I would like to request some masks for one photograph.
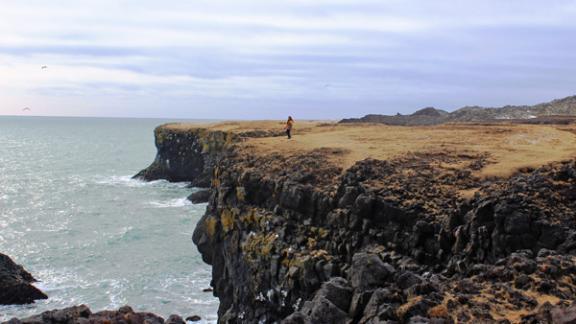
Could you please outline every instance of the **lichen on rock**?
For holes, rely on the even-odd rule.
[[[574,238],[575,204],[570,198],[575,187],[574,161],[554,164],[508,178],[481,181],[468,171],[481,165],[484,155],[417,154],[389,161],[365,160],[344,171],[327,159],[325,151],[296,153],[292,156],[255,155],[239,151],[220,160],[213,175],[212,188],[216,194],[208,205],[206,215],[199,223],[194,235],[194,242],[213,267],[214,294],[220,298],[220,322],[224,323],[240,316],[247,322],[272,322],[285,319],[286,323],[354,322],[365,323],[388,320],[400,322],[442,320],[447,323],[503,320],[513,313],[524,319],[537,313],[545,300],[553,300],[557,309],[574,297],[576,262],[559,254],[575,252]],[[349,287],[350,299],[336,302],[325,296],[322,287],[336,278],[343,287]],[[546,279],[550,263],[563,264],[562,279]],[[443,167],[443,160],[459,161],[461,168]],[[522,273],[529,264],[547,265],[540,271],[532,266],[530,274]],[[552,250],[550,259],[536,257],[537,252]],[[477,193],[472,198],[457,194],[472,189]],[[479,294],[487,296],[488,300],[474,298]],[[515,286],[530,287],[527,291],[521,291]],[[217,233],[205,233],[207,228],[215,229]],[[532,254],[514,254],[528,249]],[[509,268],[501,268],[501,264],[509,264]],[[220,225],[213,227],[214,218]]]
[[[346,151],[339,148],[322,148],[281,153],[258,150],[245,137],[263,137],[273,135],[265,132],[235,132],[191,129],[186,132],[157,132],[159,155],[149,170],[153,174],[186,172],[187,177],[210,188],[208,205],[194,232],[193,239],[205,262],[211,265],[214,294],[220,299],[219,322],[352,323],[398,322],[403,323],[517,322],[538,323],[568,322],[576,310],[572,302],[576,297],[576,161],[555,162],[538,168],[525,168],[507,177],[480,177],[478,172],[494,161],[489,152],[434,151],[408,154],[388,159],[363,159],[344,169],[337,161]]]

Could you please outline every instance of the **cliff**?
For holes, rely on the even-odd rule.
[[[556,135],[569,142],[574,140],[574,130],[535,126],[475,127],[477,149],[439,142],[431,135],[420,152],[357,150],[367,138],[379,139],[364,126],[360,131],[362,138],[348,128],[320,124],[296,137],[295,142],[265,137],[229,141],[218,149],[211,170],[211,194],[206,212],[195,229],[193,239],[205,261],[212,266],[214,295],[220,299],[219,323],[376,323],[383,322],[422,323],[489,322],[568,323],[576,317],[576,306],[571,303],[576,297],[576,162],[566,156],[576,156],[574,149],[566,149],[565,155],[539,160],[542,145],[558,152],[563,143],[553,139]],[[500,155],[496,149],[508,150],[504,145],[519,137],[529,139],[528,132],[545,131],[551,142],[529,142],[527,149]],[[451,137],[462,140],[462,132],[474,127],[467,126],[465,130],[433,129],[449,141]],[[532,164],[507,163],[518,154],[532,156]],[[332,147],[326,144],[335,139],[348,147]],[[485,170],[500,164],[498,176]],[[422,129],[410,129],[423,142]],[[410,146],[410,136],[406,136],[401,143]],[[386,146],[395,146],[390,142],[380,142]],[[385,133],[386,127],[376,129]]]
[[[181,130],[174,124],[168,124],[157,127],[154,131],[157,154],[151,165],[133,177],[138,178],[148,181],[163,179],[173,182],[189,182],[196,187],[208,187],[210,182],[211,171],[219,154],[225,145],[236,140],[235,136],[231,133],[220,131],[214,131],[208,132],[202,128]]]
[[[158,153],[151,165],[136,174],[134,178],[150,181],[162,179],[172,182],[190,182],[193,187],[205,188],[210,186],[211,172],[216,162],[227,147],[248,137],[256,138],[261,137],[268,137],[282,135],[281,131],[269,129],[265,130],[258,129],[256,125],[247,127],[233,123],[223,123],[215,125],[188,125],[176,123],[171,123],[159,126],[154,130],[155,144]]]

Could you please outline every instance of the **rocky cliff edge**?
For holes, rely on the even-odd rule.
[[[348,167],[336,162],[350,152],[340,148],[319,148],[288,153],[262,152],[253,141],[224,141],[209,172],[211,194],[206,212],[195,229],[193,239],[205,261],[212,266],[214,295],[220,299],[219,323],[456,323],[465,322],[524,323],[570,323],[576,319],[576,257],[576,162],[571,158],[538,167],[524,167],[505,177],[484,177],[481,172],[491,161],[489,152],[480,153],[445,150],[406,154],[385,160],[363,159]]]

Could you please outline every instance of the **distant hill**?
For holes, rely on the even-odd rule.
[[[344,123],[364,122],[375,123],[381,123],[391,125],[432,125],[453,122],[477,122],[507,120],[526,120],[540,117],[555,116],[576,116],[576,96],[572,96],[561,99],[554,100],[547,103],[543,103],[531,106],[506,106],[498,108],[490,108],[475,106],[470,106],[464,107],[449,113],[449,112],[431,107],[424,108],[409,115],[404,115],[398,114],[393,116],[372,114],[359,118],[344,119],[339,122]]]

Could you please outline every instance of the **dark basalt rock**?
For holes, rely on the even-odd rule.
[[[13,262],[9,256],[0,253],[0,304],[6,305],[13,304],[28,304],[32,303],[36,300],[49,298],[41,291],[31,284],[37,280],[21,266]]]
[[[205,188],[210,186],[211,174],[216,161],[225,149],[227,145],[237,140],[238,136],[234,134],[220,131],[210,131],[200,128],[192,130],[180,130],[168,124],[157,127],[154,132],[155,136],[155,143],[157,150],[157,154],[155,159],[151,165],[134,176],[136,178],[148,181],[163,179],[172,182],[191,182],[191,186]]]
[[[186,198],[189,200],[194,204],[196,204],[205,203],[209,201],[211,195],[211,191],[208,189],[202,189],[194,192]]]
[[[157,129],[158,154],[155,163],[140,175],[150,179],[161,177],[171,180],[193,181],[194,185],[210,186],[210,192],[197,193],[208,205],[193,234],[193,239],[205,262],[212,265],[212,292],[220,299],[219,322],[308,323],[336,322],[371,323],[383,322],[420,323],[499,322],[521,309],[527,320],[551,321],[553,310],[576,297],[576,161],[566,161],[520,172],[507,179],[478,179],[473,175],[488,163],[488,156],[450,153],[416,154],[388,161],[365,159],[344,171],[329,161],[339,150],[324,149],[290,155],[249,155],[234,144],[237,138],[229,134],[200,130],[178,133]],[[415,118],[447,118],[444,112],[427,109],[416,114]],[[476,194],[466,199],[457,192],[474,190]],[[251,136],[270,136],[254,132]]]
[[[165,322],[165,324],[185,324],[185,321],[178,315],[176,315],[172,314],[174,315],[170,315],[168,319]]]
[[[344,172],[327,160],[328,151],[318,151],[290,156],[248,156],[237,152],[219,160],[214,169],[212,193],[206,212],[195,229],[193,239],[206,262],[212,265],[214,294],[220,299],[219,323],[247,322],[320,323],[373,323],[380,322],[421,323],[491,322],[519,309],[536,313],[543,299],[559,302],[576,298],[576,258],[565,253],[576,252],[576,204],[572,194],[576,190],[575,161],[568,161],[517,174],[509,179],[478,181],[470,172],[485,164],[485,156],[454,156],[447,154],[423,154],[391,161],[364,160]],[[455,191],[476,189],[478,193],[471,199],[460,198]],[[465,165],[459,170],[439,168],[440,161]]]
[[[4,323],[11,324],[58,324],[65,323],[106,324],[121,323],[144,324],[183,324],[184,322],[180,316],[175,315],[171,315],[165,323],[163,318],[154,314],[145,312],[136,312],[129,306],[124,306],[115,311],[102,311],[94,313],[85,305],[80,305],[58,310],[47,311],[37,315],[21,319],[14,318]]]
[[[352,263],[350,273],[351,284],[361,290],[361,291],[373,289],[381,286],[385,283],[387,279],[392,278],[395,270],[391,265],[382,261],[378,255],[360,252],[355,254],[352,259]]]

